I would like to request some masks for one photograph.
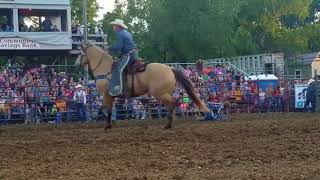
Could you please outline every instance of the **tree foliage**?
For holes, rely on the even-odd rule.
[[[74,24],[83,24],[83,0],[71,0],[71,14],[72,20]],[[87,0],[87,13],[88,23],[91,24],[95,24],[94,18],[97,17],[97,13],[100,8],[98,2],[97,4],[97,0]]]
[[[189,60],[192,61],[199,58],[210,58],[241,55],[258,53],[281,52],[291,55],[304,52],[313,51],[318,51],[320,48],[320,27],[317,14],[320,9],[320,0],[240,0],[236,1],[216,0],[186,0],[182,1],[172,0],[129,0],[125,1],[117,1],[115,10],[104,17],[103,23],[104,28],[110,37],[110,40],[114,39],[109,22],[116,18],[123,18],[129,24],[129,28],[132,32],[141,52],[143,58],[164,62],[176,62]]]

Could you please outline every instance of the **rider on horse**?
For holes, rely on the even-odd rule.
[[[120,54],[120,59],[117,63],[116,67],[112,70],[112,78],[109,87],[109,91],[110,95],[115,96],[119,96],[122,92],[122,72],[127,65],[132,65],[138,58],[138,54],[137,50],[136,45],[133,40],[132,35],[129,31],[127,31],[128,27],[124,24],[124,21],[120,19],[116,19],[116,20],[110,23],[112,25],[117,37],[117,41],[115,45],[109,48],[108,47],[108,51],[114,54]]]

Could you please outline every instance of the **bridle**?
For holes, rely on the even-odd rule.
[[[80,61],[80,65],[81,65],[84,57],[86,57],[88,61],[89,66],[91,67],[91,65],[88,57],[86,52],[88,49],[89,48],[94,46],[90,44],[86,44],[86,47],[83,51],[81,55]],[[103,58],[104,54],[102,53],[97,66],[95,68],[91,68],[92,72],[93,72],[102,64],[103,60]]]

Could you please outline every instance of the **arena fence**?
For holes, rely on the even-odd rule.
[[[87,96],[87,102],[85,106],[85,111],[83,115],[79,115],[79,111],[71,93],[66,95],[61,90],[63,86],[56,86],[59,90],[52,95],[52,92],[44,90],[40,87],[36,90],[29,90],[26,88],[16,91],[10,96],[6,93],[2,93],[0,103],[2,110],[0,114],[0,120],[4,123],[33,123],[48,122],[52,121],[59,122],[63,121],[67,122],[80,121],[81,118],[85,121],[92,120],[102,120],[103,116],[100,110],[102,99],[98,94],[94,88],[86,88]],[[218,94],[217,99],[212,101],[208,100],[209,95],[205,94],[199,96],[208,103],[213,102],[217,103],[229,101],[228,107],[223,112],[232,114],[237,113],[255,113],[278,112],[286,112],[294,110],[291,101],[294,101],[294,96],[287,91],[278,96],[267,96],[261,97],[261,95],[250,92],[243,92],[243,94],[234,94],[224,98],[221,94]],[[133,99],[126,99],[116,98],[113,108],[112,120],[135,119],[164,118],[167,114],[166,108],[158,101],[152,97],[145,96]],[[192,102],[184,94],[179,98],[177,98],[177,115],[181,117],[202,117],[205,115],[197,111],[196,105]],[[73,92],[74,87],[67,86]],[[9,111],[5,111],[7,107]],[[84,119],[80,116],[85,116]]]

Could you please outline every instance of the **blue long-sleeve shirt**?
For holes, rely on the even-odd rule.
[[[117,40],[116,44],[109,49],[112,53],[117,53],[126,54],[130,52],[132,50],[136,48],[136,46],[133,40],[131,33],[126,30],[116,31],[117,39]]]

